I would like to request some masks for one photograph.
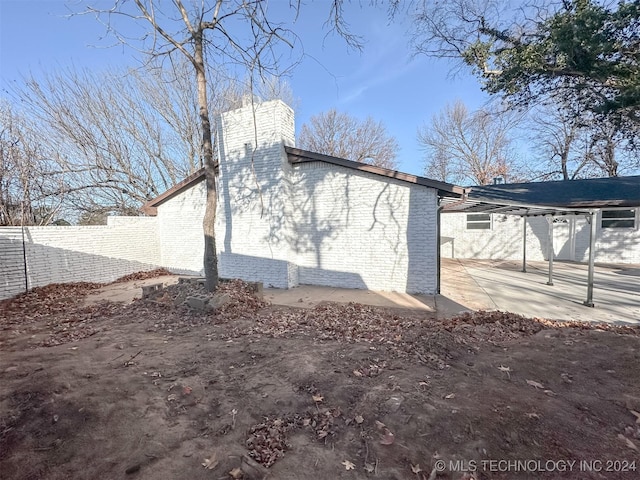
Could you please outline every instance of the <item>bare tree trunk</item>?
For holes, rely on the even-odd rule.
[[[215,236],[215,225],[217,202],[217,188],[215,174],[215,162],[212,144],[212,133],[207,98],[207,84],[203,50],[203,38],[202,29],[195,32],[194,44],[195,50],[194,54],[198,93],[199,111],[202,133],[202,143],[206,184],[206,204],[203,222],[204,242],[204,259],[205,287],[207,291],[212,292],[218,287],[218,269]]]

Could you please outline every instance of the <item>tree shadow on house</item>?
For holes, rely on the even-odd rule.
[[[346,288],[359,288],[403,291],[407,282],[407,259],[410,255],[403,248],[407,226],[400,216],[410,201],[409,190],[400,188],[397,181],[382,181],[367,173],[357,172],[345,167],[313,162],[290,165],[281,143],[264,141],[255,148],[246,148],[244,154],[224,158],[221,164],[222,219],[218,227],[225,230],[220,256],[221,274],[243,278],[261,276],[267,279],[266,283],[285,288],[298,284],[327,285]],[[262,258],[257,266],[252,264],[256,258]],[[384,288],[385,285],[398,285],[394,288]]]

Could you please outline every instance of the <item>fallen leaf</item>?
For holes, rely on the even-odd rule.
[[[415,467],[412,463],[411,465],[411,469],[414,474],[418,474],[418,473],[422,472],[422,470],[419,465],[420,464],[416,464]]]
[[[239,479],[243,477],[243,472],[241,468],[236,467],[229,472],[229,475],[234,479]]]
[[[386,425],[383,423],[377,420],[375,422],[376,427],[380,430],[385,429]]]
[[[361,371],[357,370],[353,370],[353,372],[354,376],[358,377],[362,377],[363,375],[363,373]]]
[[[347,460],[344,461],[340,463],[343,465],[344,465],[346,470],[351,470],[355,469],[355,464]]]
[[[572,376],[567,373],[562,373],[560,376],[562,380],[566,383],[573,383]]]
[[[320,395],[313,395],[312,398],[314,402],[322,402],[324,399],[324,397]]]
[[[533,418],[538,419],[540,418],[540,415],[534,412],[530,413],[528,413],[525,415],[529,418]]]
[[[547,390],[549,389],[545,390],[544,389],[544,393],[549,396],[553,397],[557,396],[557,394],[551,390]]]
[[[526,383],[531,386],[537,389],[542,389],[546,388],[540,383],[532,380],[526,380]]]
[[[451,393],[447,395],[443,398],[446,399],[451,399],[455,398],[455,394],[453,393]]]
[[[395,437],[393,433],[389,430],[385,428],[384,436],[383,434],[380,439],[380,444],[385,445],[391,445],[395,442]]]
[[[638,447],[628,438],[621,434],[618,434],[618,438],[622,440],[626,443],[627,447],[636,451],[638,451]]]
[[[303,426],[307,426],[310,425],[311,421],[311,419],[310,418],[307,418],[303,419]]]
[[[362,424],[364,420],[364,419],[361,415],[357,415],[355,418],[355,422],[358,424]]]
[[[218,464],[217,456],[216,452],[213,452],[210,458],[204,460],[202,464],[203,467],[210,470],[215,468]]]
[[[633,414],[636,418],[636,424],[640,424],[640,413],[634,410],[629,410],[631,414]]]

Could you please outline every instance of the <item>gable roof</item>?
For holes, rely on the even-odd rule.
[[[504,213],[520,215],[535,215],[584,213],[596,208],[630,208],[640,206],[640,176],[586,179],[506,184],[471,187],[464,201],[456,201],[445,200],[441,202],[445,211],[467,212]]]
[[[437,189],[439,195],[452,196],[456,198],[460,197],[464,192],[464,188],[459,186],[423,177],[413,175],[360,162],[353,161],[308,151],[292,147],[285,147],[289,162],[293,165],[298,164],[314,162],[322,162],[364,172],[370,173],[384,177],[396,179],[405,182],[424,186]]]
[[[458,198],[462,196],[464,189],[451,184],[371,165],[303,150],[291,147],[285,147],[288,159],[292,165],[317,161],[378,175],[388,178],[393,178],[401,181],[437,189],[439,195],[446,195]],[[204,180],[206,171],[202,168],[189,176],[160,195],[145,203],[140,210],[144,213],[152,216],[156,215],[158,206]]]

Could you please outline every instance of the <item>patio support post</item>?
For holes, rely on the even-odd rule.
[[[522,272],[526,273],[526,248],[527,226],[527,217],[523,216],[524,221],[523,230],[523,255],[522,268]]]
[[[588,279],[587,298],[583,305],[590,307],[594,307],[593,298],[594,273],[595,255],[595,247],[597,231],[597,210],[595,210],[590,212],[589,216],[585,216],[590,225],[590,243],[589,252],[588,275]]]
[[[553,223],[554,217],[550,216],[547,216],[548,226],[548,255],[549,269],[548,280],[546,284],[552,286],[554,285],[553,280],[553,264],[554,256],[553,233]]]
[[[441,242],[441,214],[443,207],[438,205],[437,212],[437,220],[436,224],[437,230],[437,234],[436,243],[437,241],[436,249],[437,254],[436,261],[437,265],[436,280],[436,294],[440,295],[441,291]]]

